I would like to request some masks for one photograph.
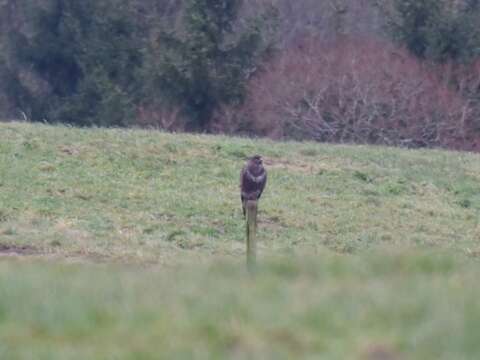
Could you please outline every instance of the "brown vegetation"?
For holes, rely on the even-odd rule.
[[[249,119],[252,132],[276,138],[288,138],[309,139],[318,141],[367,143],[418,147],[435,146],[474,149],[479,140],[474,125],[474,115],[478,112],[473,101],[465,96],[479,86],[480,65],[475,66],[476,73],[471,68],[458,70],[446,65],[433,66],[422,62],[400,49],[385,41],[365,38],[361,39],[343,38],[330,42],[311,37],[296,42],[265,67],[263,71],[251,80],[248,100],[243,109],[243,117]],[[453,78],[460,85],[460,91],[451,85]],[[450,70],[450,77],[445,76],[447,68]]]

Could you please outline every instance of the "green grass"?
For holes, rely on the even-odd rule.
[[[226,263],[203,266],[178,267],[174,269],[131,269],[112,267],[34,264],[14,261],[0,263],[0,359],[215,359],[403,359],[477,359],[480,349],[479,339],[480,309],[478,280],[480,273],[477,263],[440,255],[405,253],[378,256],[322,255],[317,258],[269,261],[261,265],[257,277],[251,278],[241,266]]]
[[[480,157],[473,154],[426,150],[418,151],[376,147],[328,145],[190,135],[177,135],[141,130],[76,129],[27,124],[0,123],[0,253],[7,255],[0,258],[0,359],[291,359],[477,359],[479,354],[480,308],[478,287],[479,265]],[[259,273],[254,279],[244,272],[244,226],[239,199],[238,178],[246,156],[255,153],[263,154],[270,177],[259,207]]]

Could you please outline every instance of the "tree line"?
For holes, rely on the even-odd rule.
[[[170,130],[218,132],[323,141],[373,143],[409,146],[441,146],[476,150],[480,145],[480,35],[480,0],[385,0],[188,0],[3,0],[0,4],[0,115],[4,118],[21,118],[52,123],[65,123],[77,126],[152,126]]]

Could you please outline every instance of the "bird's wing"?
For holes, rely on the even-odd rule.
[[[242,188],[243,187],[244,179],[245,174],[247,169],[247,165],[245,165],[242,169],[240,175],[240,188]]]

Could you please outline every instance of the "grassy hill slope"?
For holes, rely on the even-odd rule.
[[[414,151],[373,147],[286,143],[129,130],[74,129],[39,125],[9,123],[0,125],[0,254],[0,358],[13,359],[183,359],[315,358],[340,359],[475,359],[480,350],[476,336],[480,329],[480,292],[475,285],[480,272],[477,257],[480,253],[478,217],[480,206],[480,156],[442,151]],[[255,153],[264,155],[270,178],[259,211],[260,269],[257,278],[248,277],[244,269],[244,227],[239,200],[238,177],[246,156]]]
[[[238,183],[240,170],[246,156],[255,153],[264,154],[269,174],[267,189],[260,205],[260,227],[261,251],[266,255],[302,250],[316,252],[329,250],[345,253],[354,253],[381,247],[435,247],[461,253],[476,253],[479,249],[478,212],[480,208],[480,159],[477,155],[432,151],[413,151],[373,147],[283,143],[191,135],[173,135],[156,132],[120,130],[82,130],[38,125],[4,124],[0,126],[0,234],[6,244],[32,246],[31,252],[102,259],[175,263],[193,251],[201,260],[217,255],[237,257],[243,254],[244,224],[241,216]]]

